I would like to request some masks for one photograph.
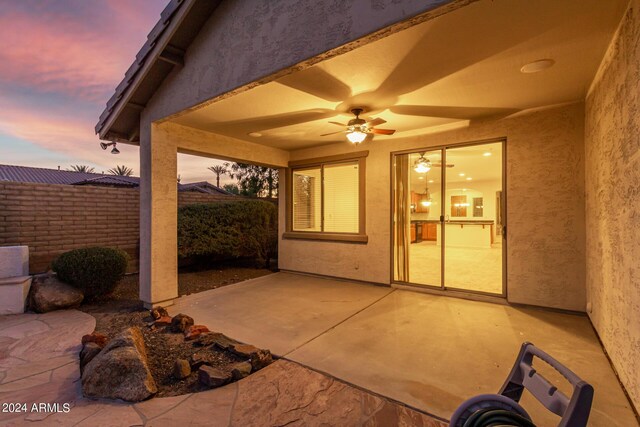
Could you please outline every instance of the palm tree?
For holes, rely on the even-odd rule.
[[[216,176],[216,186],[220,188],[220,176],[225,174],[229,172],[226,166],[222,165],[214,165],[216,166],[209,167],[208,170],[212,171]]]
[[[109,173],[113,175],[124,176],[131,176],[133,173],[133,169],[128,167],[124,165],[120,166],[121,165],[118,165],[114,168],[112,168],[108,170]]]
[[[67,171],[81,172],[84,173],[92,173],[94,172],[94,168],[87,165],[70,165],[71,169],[67,169]]]

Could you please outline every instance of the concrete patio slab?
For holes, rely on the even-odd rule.
[[[182,312],[188,314],[199,324],[206,324],[211,330],[220,331],[237,340],[270,349],[275,355],[285,355],[374,303],[394,290],[390,288],[345,281],[341,281],[288,273],[277,273],[236,284],[180,298],[169,309],[171,316]]]
[[[91,315],[72,310],[40,315],[25,314],[20,317],[0,318],[0,339],[0,361],[12,358],[13,362],[3,364],[0,386],[0,403],[26,404],[26,410],[0,412],[0,425],[9,427],[33,425],[54,426],[161,426],[174,425],[207,426],[339,425],[350,426],[376,426],[399,425],[433,427],[446,427],[445,423],[403,405],[360,389],[287,360],[279,360],[247,378],[220,388],[194,394],[154,399],[134,404],[118,401],[92,400],[83,398],[79,378],[78,353],[81,334],[93,331],[95,322]],[[60,344],[53,349],[66,348],[62,355],[46,358],[47,349],[38,347],[33,338],[47,333],[47,339],[41,342],[47,346],[55,340]],[[34,410],[33,403],[60,404],[56,409]],[[22,359],[11,356],[13,349],[19,349]],[[40,322],[48,328],[34,327],[34,322]],[[25,353],[24,349],[34,349],[38,354]]]
[[[595,388],[595,398],[590,420],[590,426],[633,426],[637,423],[629,404],[586,316],[573,315],[542,310],[520,308],[398,290],[380,301],[290,354],[288,358],[357,385],[408,404],[440,417],[448,418],[461,402],[474,395],[497,392],[510,370],[522,342],[531,341],[565,364]],[[538,425],[557,425],[559,418],[544,409],[528,394],[522,401]],[[560,389],[570,396],[570,388],[555,371],[541,364],[535,367],[556,384],[564,385]]]

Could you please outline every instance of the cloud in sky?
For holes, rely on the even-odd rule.
[[[159,17],[168,0],[0,0],[0,38],[3,46],[0,50],[0,114],[0,163],[16,164],[55,168],[66,160],[66,164],[89,164],[99,170],[106,170],[117,164],[125,164],[139,173],[138,147],[119,144],[120,155],[114,156],[100,149],[94,127],[99,115]],[[187,159],[179,163],[183,183],[204,178],[213,179],[205,168],[215,162],[210,159]]]

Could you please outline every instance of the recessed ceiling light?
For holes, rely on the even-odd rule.
[[[468,190],[465,188],[461,190],[464,192],[465,192]]]
[[[430,180],[427,182],[432,183],[434,182],[434,180]]]
[[[485,152],[484,154],[483,152],[483,156],[488,157],[492,155],[493,154],[489,152]]]
[[[262,134],[258,132],[251,132],[247,134],[252,137],[257,138],[262,136]]]
[[[425,178],[421,176],[417,178],[420,180],[423,180]]]
[[[540,59],[527,64],[523,66],[520,70],[523,73],[534,73],[542,71],[551,67],[556,63],[553,59]]]
[[[471,177],[467,177],[466,179],[467,181],[471,181],[473,179]]]
[[[460,177],[464,177],[465,175],[465,173],[460,173],[459,175]]]

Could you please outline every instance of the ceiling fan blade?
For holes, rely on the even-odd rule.
[[[371,128],[372,128],[378,125],[386,123],[386,120],[385,120],[381,118],[375,118],[366,122],[368,127]]]
[[[323,134],[319,135],[321,136],[327,136],[336,134],[346,132],[344,131],[336,131],[338,132],[334,132]]]
[[[364,141],[362,142],[369,142],[373,140],[374,136],[374,134],[372,133],[367,133],[367,134]]]
[[[295,125],[318,120],[333,118],[336,114],[334,110],[324,109],[312,109],[268,116],[256,117],[245,119],[226,122],[220,122],[213,124],[211,130],[227,135],[236,137],[240,135],[244,136],[251,132],[259,132],[282,127]]]
[[[350,97],[351,93],[351,88],[344,83],[321,68],[316,66],[282,77],[276,82],[331,102],[343,101]]]
[[[435,167],[442,167],[442,164],[440,163],[432,163],[432,166]],[[451,168],[455,166],[454,164],[446,164],[446,167]]]
[[[372,128],[374,129],[370,129],[371,133],[375,134],[390,135],[394,134],[397,131],[394,129],[380,129]]]
[[[333,124],[347,128],[347,124],[343,124],[338,122],[332,121],[327,122]]]
[[[507,108],[479,107],[436,106],[414,105],[399,105],[389,108],[393,113],[405,115],[443,118],[460,119],[466,120],[477,119],[486,117],[499,116],[505,117],[518,111],[517,109]]]

